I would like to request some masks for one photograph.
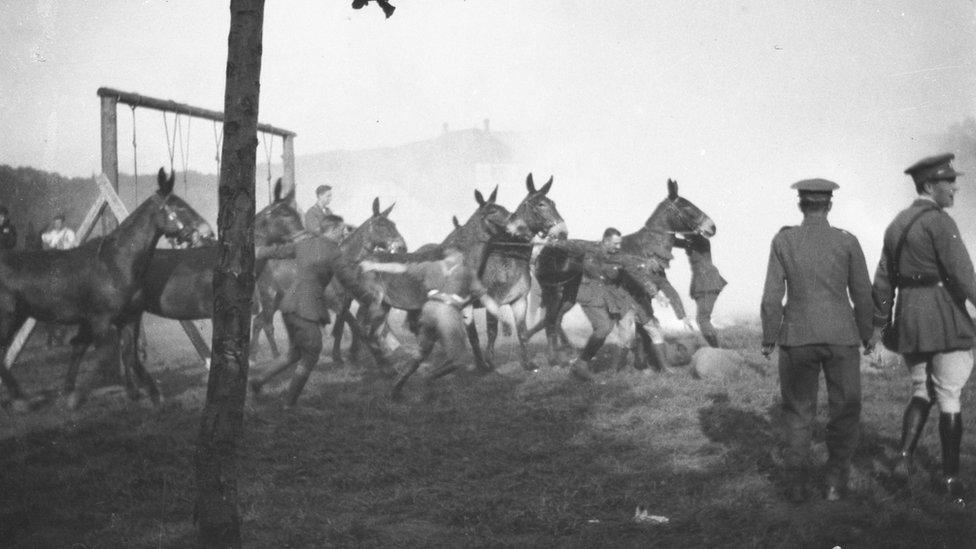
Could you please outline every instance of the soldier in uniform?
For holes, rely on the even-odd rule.
[[[289,352],[263,375],[255,377],[249,384],[253,392],[258,395],[266,383],[294,364],[298,364],[285,395],[285,408],[294,407],[312,371],[316,365],[322,349],[322,326],[330,322],[324,291],[334,275],[352,292],[362,307],[367,307],[374,314],[379,300],[362,285],[356,265],[345,261],[337,242],[305,232],[305,237],[285,246],[269,246],[255,251],[258,258],[296,258],[296,281],[286,292],[280,307],[289,340]],[[370,336],[367,341],[376,355],[378,348]]]
[[[657,371],[666,365],[663,336],[653,316],[651,299],[660,289],[669,294],[676,314],[680,319],[685,317],[680,298],[661,272],[652,275],[652,271],[661,271],[656,263],[648,267],[647,262],[654,261],[620,253],[622,237],[619,230],[610,226],[604,232],[600,243],[596,246],[586,243],[558,243],[564,247],[575,244],[577,249],[583,253],[582,269],[583,275],[576,299],[594,330],[577,358],[572,362],[570,372],[579,381],[591,381],[593,376],[588,363],[594,358],[617,323],[631,310],[635,313],[636,338],[634,343],[635,363],[640,369],[648,363]],[[644,327],[651,323],[651,333]]]
[[[886,229],[883,251],[874,279],[875,327],[874,341],[882,340],[887,348],[903,355],[912,379],[912,396],[904,413],[900,452],[894,473],[906,477],[913,470],[912,456],[933,403],[937,401],[940,411],[939,423],[944,488],[955,501],[962,502],[964,488],[958,477],[962,425],[960,395],[973,367],[972,350],[976,328],[965,307],[966,301],[976,303],[976,278],[972,262],[955,223],[945,210],[953,205],[958,173],[951,165],[952,153],[923,159],[904,171],[913,178],[918,197],[908,208],[900,212]],[[892,317],[892,307],[897,292],[897,298]]]
[[[680,248],[684,248],[688,257],[692,273],[690,288],[690,294],[696,303],[696,315],[700,330],[707,343],[713,347],[719,347],[718,334],[711,322],[711,316],[718,296],[727,283],[712,261],[710,239],[695,233],[682,238],[676,238],[674,245]]]
[[[780,345],[779,370],[786,438],[785,463],[790,474],[789,497],[794,502],[804,501],[808,496],[809,457],[813,422],[815,417],[820,370],[824,372],[828,392],[829,420],[825,431],[829,454],[826,473],[826,499],[833,501],[842,497],[848,483],[851,458],[858,439],[861,402],[859,343],[868,341],[872,334],[872,308],[871,285],[863,253],[855,236],[829,225],[827,218],[836,184],[822,179],[797,181],[792,187],[799,192],[799,207],[804,217],[801,226],[783,228],[772,241],[761,307],[763,335],[761,352],[768,357],[776,345]]]
[[[326,217],[334,214],[328,207],[332,198],[332,187],[328,185],[321,185],[316,188],[316,203],[311,206],[306,212],[304,219],[304,224],[306,229],[320,235],[323,231],[323,223]]]
[[[419,348],[402,370],[392,388],[391,397],[397,397],[407,379],[431,353],[437,341],[440,341],[446,352],[445,360],[433,372],[431,379],[436,379],[459,368],[464,362],[467,337],[461,311],[475,299],[479,299],[489,313],[499,316],[498,304],[489,296],[474,270],[464,264],[464,256],[458,248],[449,247],[444,250],[444,259],[411,263],[388,261],[361,261],[360,267],[364,272],[374,271],[392,273],[405,273],[421,281],[427,297],[417,321],[418,328]]]

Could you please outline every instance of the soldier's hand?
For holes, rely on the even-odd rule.
[[[761,348],[761,352],[764,357],[768,359],[775,348],[775,344],[762,344]]]
[[[871,336],[868,340],[864,342],[864,349],[863,354],[866,356],[873,354],[878,344],[882,338],[883,332],[883,328],[875,328]]]

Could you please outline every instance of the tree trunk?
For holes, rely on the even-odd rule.
[[[264,0],[230,0],[231,15],[226,72],[224,137],[221,158],[218,223],[219,239],[218,261],[214,274],[213,354],[195,461],[197,490],[194,515],[202,547],[240,547],[242,542],[237,486],[237,447],[243,428],[243,409],[248,371],[251,307],[254,284],[254,259],[253,224],[255,209],[255,175]]]

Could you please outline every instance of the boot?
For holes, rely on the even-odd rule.
[[[914,470],[913,455],[919,439],[928,417],[932,404],[928,401],[919,397],[913,397],[906,408],[903,417],[903,424],[899,454],[892,472],[896,478],[907,479]]]
[[[594,380],[594,375],[589,367],[589,361],[578,358],[573,360],[570,367],[570,373],[573,378],[581,382],[590,382]]]
[[[294,408],[310,375],[311,371],[300,365],[296,370],[285,393],[284,409],[289,409]]]
[[[959,477],[960,449],[963,430],[961,413],[940,413],[939,428],[942,450],[942,465],[944,486],[948,495],[957,503],[964,504],[964,497],[965,487]]]

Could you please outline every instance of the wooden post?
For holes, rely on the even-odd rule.
[[[102,172],[108,179],[117,196],[118,190],[118,154],[117,131],[117,99],[109,96],[101,96],[101,156]],[[102,229],[105,235],[115,229],[123,218],[113,219],[109,216],[103,216]]]
[[[294,135],[285,135],[283,138],[283,147],[282,160],[283,164],[282,187],[282,197],[295,187],[295,168]]]

